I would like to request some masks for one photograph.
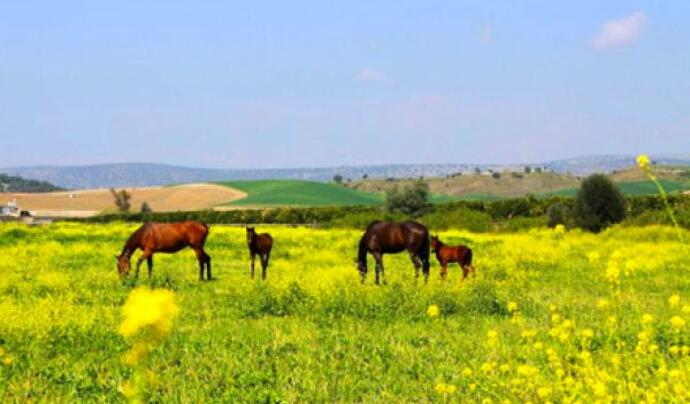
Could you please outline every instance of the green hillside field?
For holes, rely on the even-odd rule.
[[[255,181],[232,181],[218,183],[244,192],[248,194],[246,198],[234,201],[228,204],[232,206],[345,206],[368,205],[377,205],[383,202],[383,195],[346,188],[337,184],[298,180],[259,180]]]
[[[616,184],[624,195],[629,196],[655,195],[659,193],[657,187],[651,181],[645,180],[639,181],[617,182]],[[659,180],[667,193],[681,192],[690,189],[690,184],[682,182],[665,180]],[[544,196],[562,196],[571,197],[576,195],[579,189],[580,188],[571,188],[542,194]]]

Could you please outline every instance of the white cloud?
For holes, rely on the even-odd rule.
[[[646,15],[643,12],[639,11],[621,18],[607,21],[603,24],[601,31],[592,41],[592,46],[598,50],[603,50],[632,43],[639,37],[647,21]]]
[[[356,73],[355,80],[362,82],[380,82],[386,80],[387,77],[384,72],[377,69],[371,68],[365,68]]]

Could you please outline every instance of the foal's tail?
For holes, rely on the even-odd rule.
[[[466,252],[463,257],[461,265],[463,268],[472,266],[473,254],[473,253],[472,249],[468,248],[466,248]]]

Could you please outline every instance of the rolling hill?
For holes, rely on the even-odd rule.
[[[476,170],[513,171],[522,172],[525,166],[540,167],[555,173],[581,175],[597,172],[608,173],[634,165],[634,156],[621,155],[617,156],[592,156],[542,162],[526,162],[511,164],[477,164],[470,162],[464,162],[429,164],[399,164],[297,168],[235,169],[196,168],[161,164],[135,163],[125,163],[79,166],[37,166],[0,168],[0,172],[35,180],[48,181],[59,187],[70,189],[85,189],[119,187],[140,187],[190,183],[228,181],[287,179],[321,181],[330,181],[337,174],[346,179],[355,181],[365,178],[373,179],[435,177],[443,177],[459,173],[469,174]],[[653,156],[657,164],[690,166],[690,156]]]
[[[371,193],[351,189],[331,183],[296,180],[261,180],[257,181],[234,181],[218,183],[246,193],[247,197],[233,201],[226,205],[250,207],[279,206],[339,206],[362,205],[377,205],[383,201],[383,195]]]

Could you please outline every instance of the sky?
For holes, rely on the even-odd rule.
[[[145,162],[220,168],[265,168],[407,163],[512,163],[535,162],[593,154],[690,153],[690,2],[686,1],[390,1],[149,1],[141,2],[0,0],[0,167],[39,165],[75,165],[120,162]]]

